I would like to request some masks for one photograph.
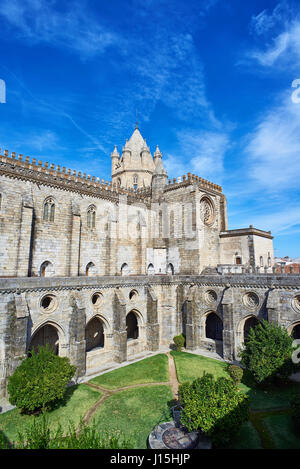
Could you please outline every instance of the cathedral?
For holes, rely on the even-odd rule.
[[[270,233],[251,226],[232,230],[228,229],[226,198],[221,187],[192,173],[170,180],[164,166],[162,154],[158,146],[153,154],[137,126],[120,153],[116,146],[111,154],[111,181],[13,153],[0,152],[0,396],[6,395],[7,379],[25,356],[40,345],[49,344],[58,355],[68,357],[77,368],[75,381],[128,361],[170,348],[174,336],[183,333],[186,338],[186,349],[198,353],[207,349],[228,361],[239,360],[239,350],[252,327],[263,319],[282,325],[296,338],[300,338],[300,297],[299,274],[276,273],[273,264],[273,237]]]

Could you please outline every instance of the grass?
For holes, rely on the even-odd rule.
[[[293,428],[292,423],[291,415],[284,414],[280,415],[274,415],[268,416],[264,418],[264,423],[273,441],[275,449],[300,449],[300,436],[296,435]]]
[[[168,361],[168,357],[164,354],[159,354],[140,361],[104,374],[90,380],[90,383],[96,384],[108,389],[115,389],[131,385],[152,383],[155,382],[169,382]]]
[[[204,372],[212,374],[215,378],[222,377],[229,377],[227,370],[228,365],[224,362],[209,358],[185,352],[172,351],[171,354],[174,359],[179,383],[183,383],[185,381],[192,381],[195,379],[203,376]]]
[[[60,402],[60,406],[57,405],[55,409],[47,413],[51,428],[57,428],[58,424],[61,424],[63,428],[67,428],[70,420],[72,420],[77,427],[79,425],[80,419],[96,401],[101,398],[101,394],[99,391],[92,389],[84,384],[80,384],[80,385],[69,387],[64,400]],[[24,428],[31,424],[33,420],[41,418],[41,416],[27,415],[21,415],[18,409],[14,409],[12,410],[0,415],[0,429],[11,442],[16,441],[18,433],[18,431],[23,432]]]
[[[250,421],[243,424],[239,430],[238,434],[232,442],[230,449],[262,449],[261,440],[259,434]]]
[[[247,372],[245,372],[240,386],[241,390],[249,395],[250,399],[250,407],[254,410],[261,410],[281,408],[286,408],[290,406],[290,402],[296,395],[300,395],[300,383],[291,381],[288,381],[279,385],[274,385],[262,387],[257,387]]]
[[[132,439],[135,449],[143,449],[147,448],[147,439],[152,430],[158,423],[167,421],[171,419],[171,415],[168,409],[168,402],[172,401],[172,392],[170,387],[165,385],[156,385],[158,386],[144,387],[117,392],[106,399],[96,412],[93,419],[99,426],[102,430],[118,430],[123,434]]]

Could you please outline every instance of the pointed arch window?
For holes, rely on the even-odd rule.
[[[43,216],[43,220],[46,221],[50,222],[54,222],[55,214],[55,204],[53,199],[52,198],[48,198],[44,203]]]
[[[135,174],[133,177],[133,184],[134,190],[137,190],[138,186],[138,176]]]
[[[96,214],[96,208],[94,206],[90,206],[88,209],[87,214],[87,224],[88,228],[95,228]]]

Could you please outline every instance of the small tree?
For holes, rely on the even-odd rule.
[[[25,358],[13,374],[8,380],[8,384],[9,400],[11,404],[15,405],[24,412],[32,412],[36,410],[46,410],[48,406],[63,397],[68,383],[76,371],[76,367],[71,365],[67,357],[58,357],[50,348],[46,347],[39,347],[37,354],[33,349],[31,357]]]
[[[242,379],[243,375],[243,370],[240,366],[234,365],[229,365],[228,370],[228,371],[236,386],[239,385]]]
[[[173,340],[176,347],[176,351],[181,351],[185,344],[185,338],[183,334],[181,334],[179,335],[174,337]]]
[[[238,431],[242,423],[248,420],[249,416],[249,398],[244,393],[240,392],[232,380],[223,377],[219,378],[215,381],[211,374],[204,374],[203,377],[197,379],[191,383],[186,382],[181,385],[179,389],[179,398],[184,410],[181,419],[182,423],[187,427],[189,431],[200,429],[210,437],[215,446],[226,446]]]
[[[254,328],[251,328],[245,344],[244,349],[240,352],[241,362],[251,373],[254,379],[257,383],[265,383],[274,381],[277,377],[281,379],[286,379],[296,368],[292,361],[291,357],[294,350],[292,346],[293,338],[289,336],[287,330],[283,327],[271,324],[265,320]]]

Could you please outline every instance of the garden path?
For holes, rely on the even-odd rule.
[[[91,407],[85,415],[83,420],[85,424],[88,424],[97,410],[103,403],[107,398],[116,393],[122,391],[135,388],[141,387],[145,387],[163,385],[167,385],[171,386],[173,397],[177,402],[178,396],[179,383],[178,380],[174,360],[169,352],[165,354],[168,356],[168,362],[169,374],[170,380],[166,382],[142,383],[133,385],[125,386],[118,388],[112,389],[108,389],[100,385],[98,385],[88,382],[84,383],[88,386],[101,391],[102,395],[100,399]]]

